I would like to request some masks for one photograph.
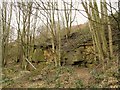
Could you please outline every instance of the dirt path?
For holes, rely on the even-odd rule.
[[[76,72],[78,78],[82,80],[85,86],[86,85],[87,86],[90,79],[91,75],[89,72],[88,68],[75,68],[75,72]]]

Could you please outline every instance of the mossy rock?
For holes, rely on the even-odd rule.
[[[43,61],[44,61],[44,57],[43,52],[41,49],[36,49],[34,52],[33,57],[32,55],[32,60]]]
[[[91,68],[95,65],[93,64],[87,63],[86,66],[89,68]]]

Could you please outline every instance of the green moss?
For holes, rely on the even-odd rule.
[[[80,88],[84,87],[82,80],[76,80],[75,85],[76,83],[76,88]]]
[[[41,49],[36,49],[34,52],[32,59],[35,60],[40,61],[44,61],[44,57],[43,52]]]

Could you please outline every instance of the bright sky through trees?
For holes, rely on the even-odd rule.
[[[73,10],[72,14],[74,14],[72,16],[74,17],[75,15],[75,19],[73,23],[72,24],[72,25],[85,24],[83,23],[87,22],[87,16],[81,4],[81,2],[82,0],[72,0],[73,3],[73,9],[78,9],[77,10],[75,14],[75,10]],[[71,0],[58,0],[59,4],[59,9],[63,9],[64,8],[63,3],[64,2],[66,2],[66,4],[70,4],[70,2]],[[16,12],[15,7],[12,15],[12,25],[11,23],[12,27],[14,27],[15,29],[16,25],[16,21],[15,14]],[[0,5],[1,7],[1,3],[2,1],[9,2],[20,2],[24,1],[25,2],[30,1],[34,1],[32,0],[0,0]],[[109,1],[112,2],[112,6],[117,9],[118,6],[117,5],[118,0],[107,0],[108,3]],[[33,2],[37,2],[41,3],[41,7],[42,5],[41,1],[45,3],[45,2],[50,1],[50,2],[54,1],[58,1],[56,0],[33,0],[35,1]],[[42,25],[44,20],[44,22],[46,22],[45,19],[45,17],[39,14],[40,17],[42,17],[43,21],[40,20],[39,19],[37,23]],[[64,14],[64,11],[59,12],[62,14]],[[100,3],[100,0],[97,0],[98,4]],[[42,12],[44,13],[44,9]],[[84,2],[85,0],[83,0]],[[89,1],[87,0],[85,1]]]

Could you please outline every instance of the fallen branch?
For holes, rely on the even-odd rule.
[[[35,69],[36,69],[34,65],[26,58],[24,59]]]

